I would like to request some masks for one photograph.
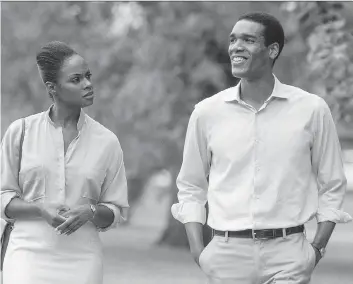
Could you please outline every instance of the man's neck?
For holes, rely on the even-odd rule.
[[[272,93],[274,86],[274,76],[270,73],[260,78],[254,80],[250,80],[246,79],[245,78],[241,79],[240,88],[240,96],[243,101],[248,102],[253,102],[258,104],[262,104],[269,98]]]

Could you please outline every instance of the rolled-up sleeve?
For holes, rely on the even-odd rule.
[[[21,120],[15,120],[9,127],[5,133],[1,143],[1,192],[0,190],[1,198],[1,218],[7,221],[11,222],[15,221],[6,216],[5,211],[7,206],[13,198],[17,197],[21,197],[22,193],[18,183],[19,169],[19,150],[21,135],[22,129],[21,131],[22,124]]]
[[[102,205],[105,206],[113,212],[114,216],[114,220],[110,226],[103,228],[97,228],[101,231],[105,231],[117,226],[117,223],[121,223],[127,219],[127,214],[129,206],[128,201],[128,192],[127,183],[124,164],[123,157],[123,153],[120,144],[118,140],[116,140],[113,147],[111,149],[111,161],[102,187],[102,191],[98,205]]]
[[[200,109],[196,106],[190,118],[186,135],[184,149],[182,166],[176,181],[178,189],[178,203],[172,205],[171,209],[173,217],[182,223],[195,222],[205,224],[206,220],[206,210],[205,205],[207,201],[208,178],[210,167],[211,157],[211,153],[207,145],[207,139],[206,130],[201,120]]]
[[[345,176],[339,140],[333,119],[329,108],[324,100],[320,99],[319,106],[316,113],[315,122],[315,132],[314,141],[312,149],[312,163],[314,172],[317,176],[317,180],[319,192],[319,204],[316,215],[317,222],[330,221],[337,223],[344,223],[352,220],[351,216],[342,209],[346,188],[347,181]]]

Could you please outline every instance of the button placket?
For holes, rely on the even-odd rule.
[[[253,227],[256,228],[257,226],[257,221],[256,223],[257,217],[257,212],[259,208],[260,192],[262,192],[258,188],[258,180],[260,169],[260,165],[259,152],[261,140],[259,136],[259,116],[263,113],[259,111],[254,114],[255,115],[254,132],[254,182],[254,186],[252,198],[253,202],[252,216],[253,220]]]
[[[62,129],[60,126],[60,147],[58,148],[59,160],[58,166],[59,170],[59,178],[57,182],[59,190],[59,198],[61,202],[64,202],[65,200],[65,158],[64,141]]]
[[[258,134],[258,117],[259,113],[255,113],[255,121],[254,142],[254,155],[255,157],[254,162],[255,176],[256,178],[256,174],[259,170],[258,155],[258,147],[259,143]]]

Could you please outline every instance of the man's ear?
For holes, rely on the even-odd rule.
[[[272,43],[269,47],[269,57],[273,60],[275,60],[277,57],[279,53],[279,45],[276,41],[275,43]]]

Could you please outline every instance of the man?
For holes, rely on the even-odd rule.
[[[314,268],[323,255],[327,244],[336,223],[351,221],[351,217],[341,210],[346,187],[339,142],[330,111],[323,99],[298,88],[281,83],[272,73],[273,66],[284,46],[284,33],[281,24],[273,16],[263,13],[252,13],[242,16],[236,23],[230,35],[229,50],[233,76],[241,79],[237,86],[225,90],[197,104],[191,116],[186,136],[182,167],[177,179],[179,203],[172,206],[172,213],[175,218],[185,224],[191,252],[195,260],[208,277],[209,283],[266,284],[309,283]],[[202,227],[206,220],[205,202],[209,205],[208,225],[213,229],[214,237],[205,249],[203,244]],[[318,223],[315,238],[311,244],[306,240],[303,224],[315,217]]]

